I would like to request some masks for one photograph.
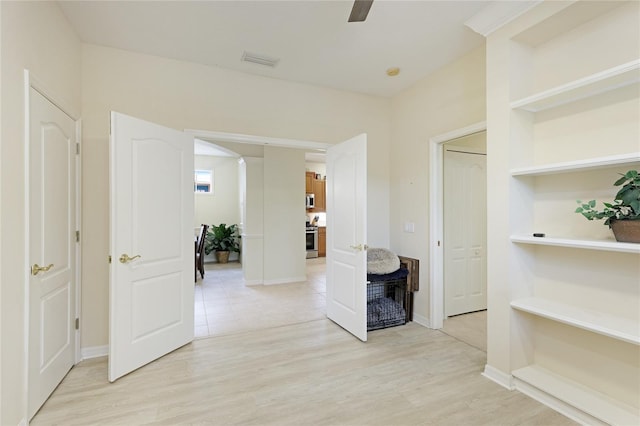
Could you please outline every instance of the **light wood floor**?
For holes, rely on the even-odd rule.
[[[209,265],[205,278],[196,285],[196,334],[200,339],[110,384],[107,380],[107,358],[87,360],[74,367],[33,420],[32,425],[140,425],[144,424],[281,425],[570,425],[571,421],[518,392],[507,390],[481,376],[487,358],[477,340],[484,329],[478,330],[477,314],[447,319],[443,331],[430,330],[413,323],[404,326],[369,332],[369,342],[363,344],[326,318],[324,306],[324,259],[307,263],[308,282],[280,286],[244,287],[238,265]]]
[[[32,421],[32,425],[139,425],[143,424],[282,425],[570,425],[571,421],[520,393],[507,390],[480,375],[485,363],[485,353],[438,331],[430,330],[415,324],[369,332],[369,342],[363,344],[326,318],[300,324],[277,327],[198,340],[110,384],[106,381],[107,363],[105,358],[84,361],[74,368]]]
[[[457,339],[485,352],[487,351],[487,334],[486,330],[487,314],[487,310],[454,316],[445,319],[441,331]]]

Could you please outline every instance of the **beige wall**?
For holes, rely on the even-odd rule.
[[[304,195],[305,191],[304,168],[304,152],[296,149],[265,147],[264,154],[264,173],[263,177],[264,191],[264,264],[263,278],[265,284],[302,281],[306,275],[305,266],[306,251],[305,246],[305,216]]]
[[[254,76],[222,69],[91,45],[83,45],[82,61],[83,158],[84,169],[83,180],[86,189],[83,194],[84,235],[88,242],[83,249],[83,306],[85,313],[82,329],[82,347],[93,347],[107,344],[108,268],[106,257],[108,250],[108,159],[109,109],[178,129],[186,128],[335,143],[367,131],[369,138],[369,240],[376,244],[388,244],[389,193],[388,188],[389,115],[390,103],[388,99],[362,95]]]
[[[239,197],[238,164],[238,158],[230,157],[198,156],[194,159],[196,170],[213,170],[214,179],[213,190],[213,194],[206,194],[196,193],[194,197],[195,199],[195,210],[194,227],[197,227],[204,223],[210,225],[224,223],[228,225],[240,223]]]
[[[420,291],[415,294],[414,313],[425,318],[429,317],[429,158],[429,138],[485,120],[485,47],[480,47],[461,58],[427,76],[415,85],[392,99],[392,127],[391,174],[391,213],[390,217],[391,249],[398,254],[420,259]],[[415,233],[402,232],[404,222],[415,222]]]
[[[25,257],[24,237],[25,233],[24,138],[24,84],[23,71],[26,67],[46,87],[71,108],[79,112],[81,97],[80,72],[81,44],[54,2],[4,2],[0,4],[1,16],[1,48],[2,66],[0,74],[2,91],[1,106],[1,175],[0,224],[2,231],[0,267],[0,290],[2,294],[0,343],[2,364],[1,395],[0,405],[1,411],[0,424],[13,425],[25,420],[26,408],[24,404],[24,358],[25,337],[24,328],[25,276],[28,261]]]
[[[240,168],[241,214],[241,260],[243,264],[243,274],[246,285],[252,285],[263,284],[264,254],[263,242],[264,238],[264,157],[242,157],[239,168]]]
[[[429,137],[484,120],[484,49],[478,49],[429,76],[392,100],[257,77],[225,70],[91,45],[81,45],[54,3],[2,2],[2,150],[2,206],[12,205],[1,210],[2,250],[1,278],[2,312],[2,423],[15,424],[21,420],[24,410],[21,399],[23,355],[17,348],[24,347],[22,328],[24,289],[24,212],[22,121],[22,69],[26,67],[55,92],[63,94],[67,103],[82,113],[83,208],[82,347],[96,347],[108,344],[108,160],[109,111],[114,110],[179,129],[189,128],[336,143],[363,132],[368,133],[368,163],[369,245],[390,246],[399,253],[419,258],[426,267],[428,259],[427,142]],[[428,268],[422,267],[422,291],[417,295],[416,312],[427,317]],[[416,223],[416,234],[402,234],[400,225],[408,219]]]

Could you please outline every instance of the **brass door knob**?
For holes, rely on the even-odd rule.
[[[50,270],[54,265],[55,264],[50,264],[46,266],[40,266],[36,263],[32,266],[31,271],[32,275],[36,276],[38,273],[42,272],[46,272]]]
[[[141,257],[140,255],[136,255],[132,257],[129,257],[129,255],[125,253],[120,256],[119,261],[124,264]]]

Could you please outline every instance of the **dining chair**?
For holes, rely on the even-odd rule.
[[[199,271],[202,279],[203,279],[205,274],[204,267],[204,258],[205,254],[204,252],[205,240],[207,233],[208,229],[208,225],[202,223],[200,230],[195,246],[195,280],[197,283],[197,276]]]

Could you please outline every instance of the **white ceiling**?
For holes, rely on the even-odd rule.
[[[235,70],[258,75],[381,96],[389,97],[410,86],[425,76],[483,43],[483,37],[464,25],[465,21],[493,2],[481,0],[409,1],[375,0],[366,21],[359,23],[347,23],[353,0],[316,1],[310,0],[286,1],[180,1],[59,1],[60,6],[83,42],[90,43]],[[275,68],[240,61],[244,51],[281,59]],[[397,66],[402,70],[397,77],[387,77],[386,69]]]

